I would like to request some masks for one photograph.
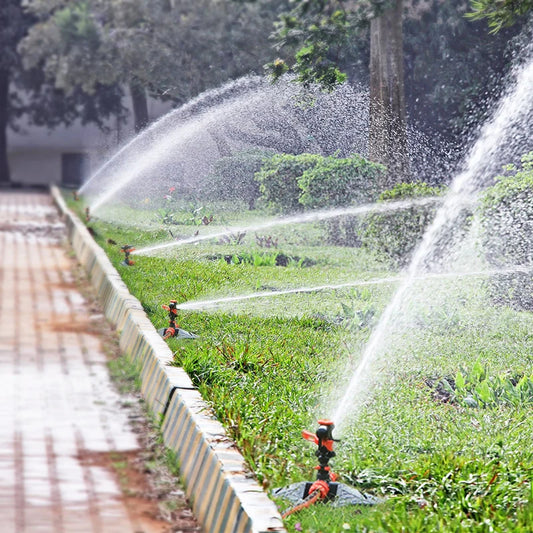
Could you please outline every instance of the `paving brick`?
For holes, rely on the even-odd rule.
[[[126,533],[136,531],[123,502],[117,481],[109,471],[82,460],[82,456],[97,452],[138,450],[137,436],[131,432],[126,413],[120,409],[120,398],[110,383],[99,338],[81,328],[69,329],[69,323],[84,324],[86,319],[84,298],[75,287],[70,270],[71,262],[61,244],[66,232],[48,193],[0,191],[0,387],[0,530],[4,533]]]

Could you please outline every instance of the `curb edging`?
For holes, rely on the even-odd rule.
[[[84,268],[108,319],[118,331],[120,350],[141,369],[141,393],[156,418],[162,417],[162,432],[165,445],[175,452],[180,468],[180,475],[195,515],[205,533],[258,533],[285,532],[281,517],[274,503],[251,476],[243,458],[207,405],[183,368],[169,366],[173,359],[172,352],[151,323],[138,300],[132,295],[104,251],[94,240],[85,226],[67,206],[58,188],[51,185],[52,198],[64,217],[69,241],[79,261]]]

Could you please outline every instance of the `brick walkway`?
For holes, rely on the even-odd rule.
[[[99,338],[86,327],[90,314],[71,274],[72,261],[60,243],[64,236],[64,228],[48,193],[0,191],[0,532],[5,533],[39,532],[68,533],[124,533],[142,531],[128,513],[117,482],[111,471],[94,460],[98,453],[139,449],[137,440],[128,423],[127,413],[120,407],[121,399],[111,385]]]

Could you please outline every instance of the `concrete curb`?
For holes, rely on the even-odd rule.
[[[281,517],[275,505],[249,473],[243,458],[207,406],[183,369],[169,366],[173,358],[172,353],[145,314],[139,301],[129,293],[128,289],[102,249],[98,246],[83,223],[68,209],[57,187],[51,186],[51,195],[65,219],[69,241],[79,261],[85,269],[101,303],[106,317],[118,329],[120,349],[139,366],[141,374],[141,391],[155,417],[162,417],[162,429],[165,445],[174,451],[180,466],[180,474],[193,510],[205,533],[264,533],[285,531]]]

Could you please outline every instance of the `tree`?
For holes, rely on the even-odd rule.
[[[290,46],[297,50],[294,54],[295,63],[291,67],[303,84],[318,83],[329,90],[348,78],[339,68],[339,59],[353,35],[370,26],[370,99],[369,156],[371,160],[386,165],[389,170],[386,187],[404,179],[408,172],[405,101],[404,92],[402,20],[402,0],[345,2],[340,1],[306,0],[297,3],[292,12],[282,17],[277,32],[278,47]],[[270,65],[275,76],[279,76],[290,68],[283,60],[277,60]]]
[[[146,66],[147,58],[143,53],[147,49],[144,13],[132,2],[121,1],[114,3],[98,0],[91,2],[84,0],[70,2],[63,0],[52,2],[44,0],[34,0],[28,3],[28,8],[38,20],[31,28],[19,46],[26,68],[40,68],[55,85],[69,95],[78,90],[90,95],[95,94],[98,87],[125,84],[129,87],[134,113],[134,127],[138,132],[148,123],[148,111],[145,91],[137,76]]]
[[[19,59],[16,49],[17,44],[33,21],[22,13],[21,0],[6,0],[0,7],[0,26],[2,30],[0,34],[0,185],[11,182],[7,157],[7,129],[10,117],[10,103],[9,88],[13,73],[19,66]]]
[[[18,45],[36,21],[35,16],[24,9],[25,2],[21,0],[5,0],[0,7],[0,22],[2,29],[0,36],[0,184],[10,184],[10,178],[7,154],[7,127],[17,129],[19,120],[23,115],[29,124],[52,128],[60,124],[69,124],[78,119],[84,124],[91,122],[103,127],[105,120],[112,115],[119,115],[123,109],[121,105],[122,92],[118,86],[98,87],[93,96],[77,90],[68,95],[61,90],[48,83],[45,74],[37,68],[27,70],[23,67],[21,57],[18,51]]]
[[[388,170],[388,188],[402,181],[408,176],[409,170],[404,79],[404,65],[402,19],[402,0],[395,0],[392,8],[386,10],[379,16],[372,19],[370,23],[370,78],[369,147],[368,152],[370,160],[384,164]]]
[[[497,33],[503,28],[511,26],[521,17],[533,10],[533,0],[470,0],[472,11],[466,15],[472,20],[486,19],[491,33]]]
[[[276,11],[266,10],[264,0],[253,5],[237,4],[231,1],[201,0],[91,0],[32,0],[28,5],[41,22],[32,28],[21,47],[27,66],[41,65],[56,85],[69,92],[78,87],[92,94],[96,84],[124,84],[129,87],[137,132],[146,125],[148,118],[146,95],[182,103],[208,88],[242,75],[261,66],[267,59],[266,23],[273,23]],[[287,1],[279,0],[273,4],[280,5]],[[46,48],[42,46],[43,37],[47,43]]]

